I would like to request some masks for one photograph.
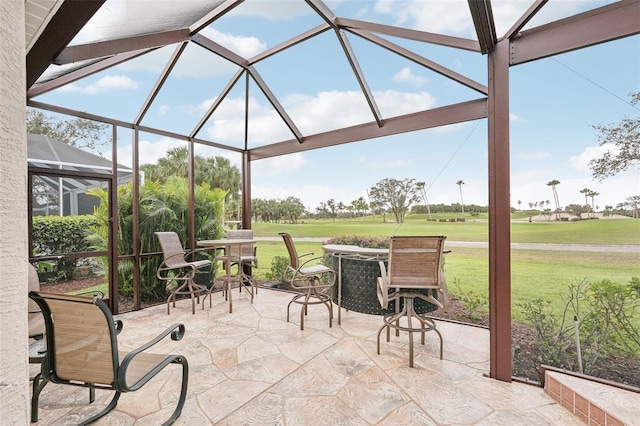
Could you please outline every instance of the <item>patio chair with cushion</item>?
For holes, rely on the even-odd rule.
[[[165,425],[173,423],[180,415],[185,402],[188,382],[188,364],[185,356],[150,353],[146,351],[170,334],[172,340],[181,340],[185,331],[183,324],[174,324],[159,335],[131,352],[125,353],[118,350],[117,335],[122,323],[114,320],[107,306],[100,298],[73,295],[38,292],[31,291],[28,296],[39,305],[44,317],[46,348],[41,370],[43,378],[51,383],[116,391],[114,397],[104,409],[80,424],[85,425],[93,422],[105,415],[116,407],[120,395],[125,392],[137,391],[170,364],[180,364],[182,368],[182,380],[181,389],[176,408]]]
[[[242,278],[242,283],[251,285],[257,295],[258,287],[257,282],[251,272],[251,268],[258,268],[257,248],[255,245],[243,244],[239,246],[231,246],[231,257],[239,259],[238,268]],[[225,236],[229,239],[253,239],[253,230],[247,229],[241,230],[228,230]],[[239,250],[239,253],[233,252]]]
[[[198,284],[194,279],[197,273],[205,273],[211,275],[213,269],[211,260],[206,259],[189,261],[185,258],[198,251],[202,251],[202,249],[198,249],[188,252],[184,250],[178,236],[175,232],[154,232],[161,246],[164,258],[157,271],[157,276],[160,280],[167,281],[166,287],[170,294],[167,299],[167,314],[170,314],[170,305],[172,301],[174,308],[177,295],[190,295],[192,303],[192,314],[195,314],[195,302],[200,303],[200,296],[203,296],[203,309],[204,307],[204,299],[210,294],[210,290],[207,286]]]
[[[383,262],[380,262],[381,275],[377,280],[377,292],[379,301],[382,308],[386,309],[391,301],[395,306],[395,312],[384,316],[384,324],[380,329],[377,336],[377,353],[380,354],[380,336],[383,330],[387,329],[387,341],[390,341],[390,328],[394,328],[397,334],[401,331],[407,331],[409,335],[409,366],[414,367],[414,361],[413,332],[421,332],[421,343],[425,345],[425,332],[433,330],[438,335],[440,342],[440,359],[443,359],[443,339],[433,320],[427,317],[425,313],[416,312],[415,300],[421,300],[429,303],[433,310],[444,307],[448,300],[446,281],[442,269],[444,243],[446,236],[393,236],[390,240],[388,270]]]
[[[332,292],[336,277],[335,271],[327,266],[317,263],[323,256],[312,257],[302,261],[300,260],[304,257],[313,255],[313,253],[308,253],[298,256],[294,243],[290,234],[286,233],[278,233],[282,237],[285,243],[290,259],[289,264],[284,274],[284,280],[290,282],[292,288],[300,293],[294,296],[287,306],[287,321],[289,321],[289,314],[291,303],[301,304],[300,329],[304,331],[304,319],[309,305],[322,304],[326,306],[329,311],[329,326],[332,327],[333,310],[332,299]]]

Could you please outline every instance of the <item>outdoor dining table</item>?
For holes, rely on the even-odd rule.
[[[331,244],[326,244],[322,246],[324,251],[337,258],[338,266],[337,274],[338,294],[336,299],[338,308],[338,324],[341,325],[342,292],[343,277],[342,270],[342,265],[343,257],[348,256],[350,257],[377,261],[378,260],[385,260],[388,258],[389,250],[385,248],[365,248],[353,245]],[[375,285],[372,290],[375,292]],[[376,261],[376,267],[378,266]]]
[[[232,313],[233,308],[231,290],[231,285],[234,281],[238,282],[242,291],[242,278],[241,267],[238,265],[238,272],[233,274],[231,268],[232,263],[239,263],[240,259],[241,245],[253,245],[257,241],[253,239],[239,239],[221,238],[223,239],[201,240],[196,243],[199,247],[204,247],[214,252],[214,261],[219,261],[224,264],[225,274],[216,278],[224,283],[225,298],[229,303],[229,313]],[[250,286],[245,286],[247,291],[249,291],[251,296],[251,301],[253,304],[253,288]],[[215,253],[222,250],[223,254],[219,255]],[[231,252],[238,253],[238,256],[233,256]]]

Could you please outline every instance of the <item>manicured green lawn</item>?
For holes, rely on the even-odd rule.
[[[449,222],[427,221],[425,215],[413,215],[404,224],[382,223],[380,217],[355,220],[341,220],[337,221],[323,220],[313,220],[298,224],[278,223],[254,223],[252,227],[256,236],[277,236],[279,232],[288,232],[294,237],[328,237],[342,235],[381,236],[398,235],[446,235],[450,241],[488,241],[488,222],[484,219],[466,218],[466,222]],[[558,222],[554,221],[532,222],[512,222],[511,229],[512,242],[531,243],[603,244],[640,244],[640,220],[626,219],[600,219],[575,222]]]
[[[522,301],[540,298],[551,301],[555,312],[559,313],[564,305],[563,299],[569,285],[583,279],[593,282],[606,279],[626,285],[633,276],[640,276],[640,253],[624,253],[529,250],[513,249],[512,254],[512,309],[515,318],[521,318],[519,305]],[[382,236],[391,235],[430,234],[447,235],[450,241],[487,241],[487,222],[432,222],[411,220],[400,226],[396,224],[369,221],[314,221],[302,224],[272,224],[256,223],[253,228],[256,236],[277,236],[277,232],[286,231],[297,237],[324,237],[342,235]],[[585,244],[623,244],[636,245],[640,243],[640,221],[603,219],[579,222],[512,223],[512,242]],[[450,291],[454,294],[461,292],[471,292],[488,295],[488,253],[487,249],[467,248],[455,248],[447,255],[445,269]],[[255,272],[258,277],[264,278],[271,265],[271,259],[275,256],[288,256],[283,241],[259,241],[258,245],[259,267]],[[297,241],[296,247],[300,253],[313,252],[317,255],[322,255],[322,243]]]

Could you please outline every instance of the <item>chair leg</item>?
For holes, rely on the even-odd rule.
[[[31,422],[33,423],[38,422],[38,412],[39,396],[41,392],[45,386],[48,382],[42,375],[41,373],[38,373],[33,380],[31,408]]]
[[[178,402],[176,408],[169,419],[162,426],[167,426],[173,424],[181,414],[186,400],[187,393],[189,372],[188,363],[186,358],[181,356],[176,358],[171,362],[183,365],[182,366],[182,379],[181,390]]]
[[[440,359],[443,359],[443,338],[440,332],[436,327],[435,321],[415,312],[414,297],[406,295],[402,295],[403,306],[399,313],[385,315],[383,326],[379,329],[377,337],[377,353],[380,354],[380,337],[383,329],[387,328],[387,341],[389,341],[390,335],[390,328],[395,328],[398,335],[400,330],[409,332],[409,366],[414,368],[414,350],[413,333],[419,332],[421,335],[421,343],[425,345],[425,335],[427,331],[434,331],[438,336],[440,343]],[[406,326],[400,325],[400,319],[405,316],[407,317],[407,322]],[[416,320],[420,323],[419,327],[412,322]],[[400,297],[395,301],[400,304]]]
[[[120,391],[116,391],[114,397],[106,407],[101,411],[95,415],[85,420],[78,425],[80,426],[85,426],[90,424],[112,411],[116,406],[121,393]]]

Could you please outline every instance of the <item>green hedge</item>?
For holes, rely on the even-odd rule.
[[[68,216],[64,217],[56,216],[33,216],[32,232],[34,249],[34,255],[38,256],[89,251],[93,248],[88,238],[90,228],[98,224],[98,220],[92,215],[87,215],[83,216]],[[54,260],[54,267],[59,279],[71,279],[77,264],[78,259],[61,259],[59,260]]]

